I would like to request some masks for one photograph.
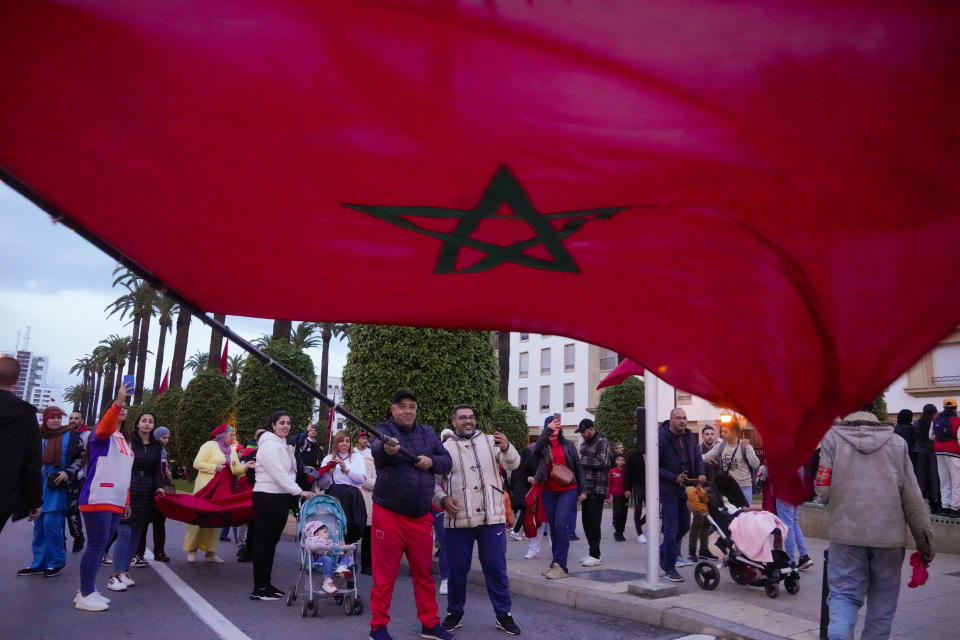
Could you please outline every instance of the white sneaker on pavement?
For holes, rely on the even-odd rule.
[[[136,583],[125,573],[120,573],[119,577],[121,582],[127,587],[135,586]]]
[[[675,567],[681,567],[692,566],[694,563],[687,558],[683,556],[679,556],[675,563]]]
[[[123,591],[127,590],[127,586],[121,581],[119,577],[115,576],[111,576],[108,580],[107,585],[107,589],[114,591]],[[87,597],[89,598],[89,594]]]
[[[110,603],[110,600],[104,596],[98,591],[95,591],[88,595],[88,597],[92,596],[97,598],[108,604]],[[80,588],[78,589],[73,600],[73,603],[75,606],[82,597]]]
[[[521,541],[526,539],[525,536],[514,531],[511,531],[509,535],[510,539],[517,541]]]
[[[603,563],[602,558],[596,558],[589,556],[580,563],[586,567],[597,566]]]
[[[538,554],[538,553],[529,551],[523,556],[525,560],[526,559],[533,559],[537,558]]]
[[[97,612],[107,610],[109,605],[101,599],[96,597],[95,592],[84,596],[76,598],[74,605],[76,609],[80,610]]]
[[[641,544],[646,544],[647,541],[646,538],[643,534],[639,534],[637,538],[637,542]]]

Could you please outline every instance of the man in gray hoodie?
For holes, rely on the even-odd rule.
[[[862,639],[888,638],[897,602],[908,526],[920,552],[928,562],[934,558],[932,526],[911,465],[905,441],[895,436],[891,423],[880,423],[874,415],[863,409],[834,424],[823,440],[815,490],[821,501],[829,506],[829,549],[828,574],[830,619],[827,636],[831,640],[845,640],[852,638],[858,611],[866,597],[868,604]]]

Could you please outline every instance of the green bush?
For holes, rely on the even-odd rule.
[[[236,404],[236,391],[231,381],[217,369],[206,369],[201,371],[191,380],[182,396],[177,419],[176,431],[171,429],[171,448],[168,452],[171,458],[175,458],[193,475],[192,463],[201,445],[210,439],[210,433],[219,425],[227,421],[234,411]]]
[[[595,422],[598,429],[605,434],[612,447],[616,441],[623,442],[625,454],[635,450],[635,427],[633,415],[636,407],[644,405],[644,382],[637,378],[632,376],[619,385],[606,388],[601,395],[597,406]]]
[[[494,406],[492,420],[493,424],[502,423],[504,426],[504,430],[511,444],[520,452],[527,446],[529,430],[526,421],[526,413],[504,400],[497,400]]]
[[[302,431],[311,419],[315,398],[296,387],[289,381],[252,356],[247,356],[237,389],[237,419],[238,437],[241,442],[247,442],[258,428],[266,427],[270,414],[282,408],[290,413],[293,433]],[[285,340],[271,340],[262,351],[287,368],[310,385],[316,385],[316,375],[312,359]]]
[[[460,404],[473,405],[481,430],[492,431],[491,419],[494,401],[497,397],[497,367],[489,331],[454,331],[390,326],[352,325],[349,332],[350,350],[343,372],[344,405],[372,426],[390,417],[389,410],[393,394],[399,389],[410,387],[418,397],[418,421],[431,426],[438,431],[451,425],[450,417],[453,406]]]
[[[156,427],[164,426],[171,430],[171,438],[168,447],[168,455],[172,462],[182,463],[177,446],[179,439],[179,413],[184,393],[183,389],[176,387],[171,387],[164,393],[150,399],[145,405],[148,409],[154,413],[156,420]],[[189,456],[194,456],[196,452],[187,452]],[[188,464],[192,463],[193,457],[189,457]]]
[[[885,399],[885,393],[880,393],[873,401],[870,411],[877,417],[880,422],[890,422],[890,417],[888,413],[888,408]]]

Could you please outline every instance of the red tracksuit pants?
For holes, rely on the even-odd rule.
[[[370,596],[371,628],[385,627],[390,622],[389,610],[402,555],[406,554],[412,577],[418,617],[423,626],[432,627],[440,622],[434,582],[432,575],[433,519],[430,513],[418,518],[409,518],[374,503],[371,534],[373,582]]]

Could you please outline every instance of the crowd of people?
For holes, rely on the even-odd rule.
[[[390,419],[377,425],[378,438],[362,431],[355,442],[346,429],[335,434],[326,453],[313,425],[293,436],[290,414],[279,409],[243,448],[230,424],[216,428],[193,460],[196,493],[222,472],[248,479],[255,519],[235,533],[240,561],[252,561],[252,600],[279,600],[285,594],[271,583],[275,552],[292,510],[322,490],[338,498],[353,521],[349,535],[360,543],[359,567],[340,556],[335,573],[341,579],[355,571],[372,576],[370,640],[389,640],[390,606],[402,556],[407,557],[422,637],[446,640],[466,622],[466,580],[476,548],[497,627],[511,636],[522,633],[513,616],[506,562],[507,539],[529,542],[525,559],[537,558],[545,538],[552,549],[542,575],[550,581],[568,577],[568,551],[579,510],[589,553],[578,560],[585,567],[601,565],[603,506],[612,505],[612,540],[623,543],[630,508],[639,544],[660,538],[661,575],[668,581],[684,581],[677,569],[717,557],[710,548],[710,529],[704,516],[688,509],[688,486],[703,487],[719,473],[730,477],[750,508],[765,472],[756,450],[733,422],[691,431],[683,408],[674,408],[658,431],[661,532],[645,531],[645,459],[641,442],[629,455],[586,418],[576,428],[580,446],[565,437],[557,413],[547,418],[536,440],[518,452],[500,430],[484,433],[470,404],[455,405],[443,434],[417,421],[417,395],[405,388],[392,397]],[[6,427],[9,463],[1,466],[0,531],[10,517],[33,520],[32,562],[17,575],[57,576],[67,564],[65,524],[74,538],[74,552],[82,551],[75,607],[87,611],[107,611],[111,601],[96,588],[101,563],[113,565],[105,589],[119,593],[135,585],[128,567],[143,565],[148,526],[154,525],[154,561],[166,562],[165,523],[155,504],[173,485],[165,448],[172,434],[146,411],[130,429],[126,423],[126,399],[131,390],[123,384],[94,430],[84,427],[79,413],[65,417],[59,407],[47,407],[38,426],[33,407],[10,394],[20,369],[15,359],[0,358],[0,424]],[[922,563],[934,558],[929,512],[960,518],[960,423],[955,399],[947,399],[941,411],[928,404],[916,421],[909,410],[900,411],[895,428],[862,411],[838,421],[825,437],[818,453],[793,479],[830,507],[830,638],[849,638],[858,609],[869,596],[867,626],[873,637],[887,637],[895,608],[908,527],[915,539]],[[772,497],[776,490],[766,482],[763,504],[786,525],[785,551],[792,566],[804,570],[813,565],[806,548],[796,505]],[[224,563],[218,552],[220,528],[189,525],[183,542],[187,562]],[[441,620],[432,568],[435,547],[447,609]],[[329,567],[320,563],[324,593],[337,593]],[[878,507],[864,513],[858,499],[869,489]],[[861,526],[863,516],[877,520],[871,527]],[[689,534],[686,555],[681,552],[682,539]]]

